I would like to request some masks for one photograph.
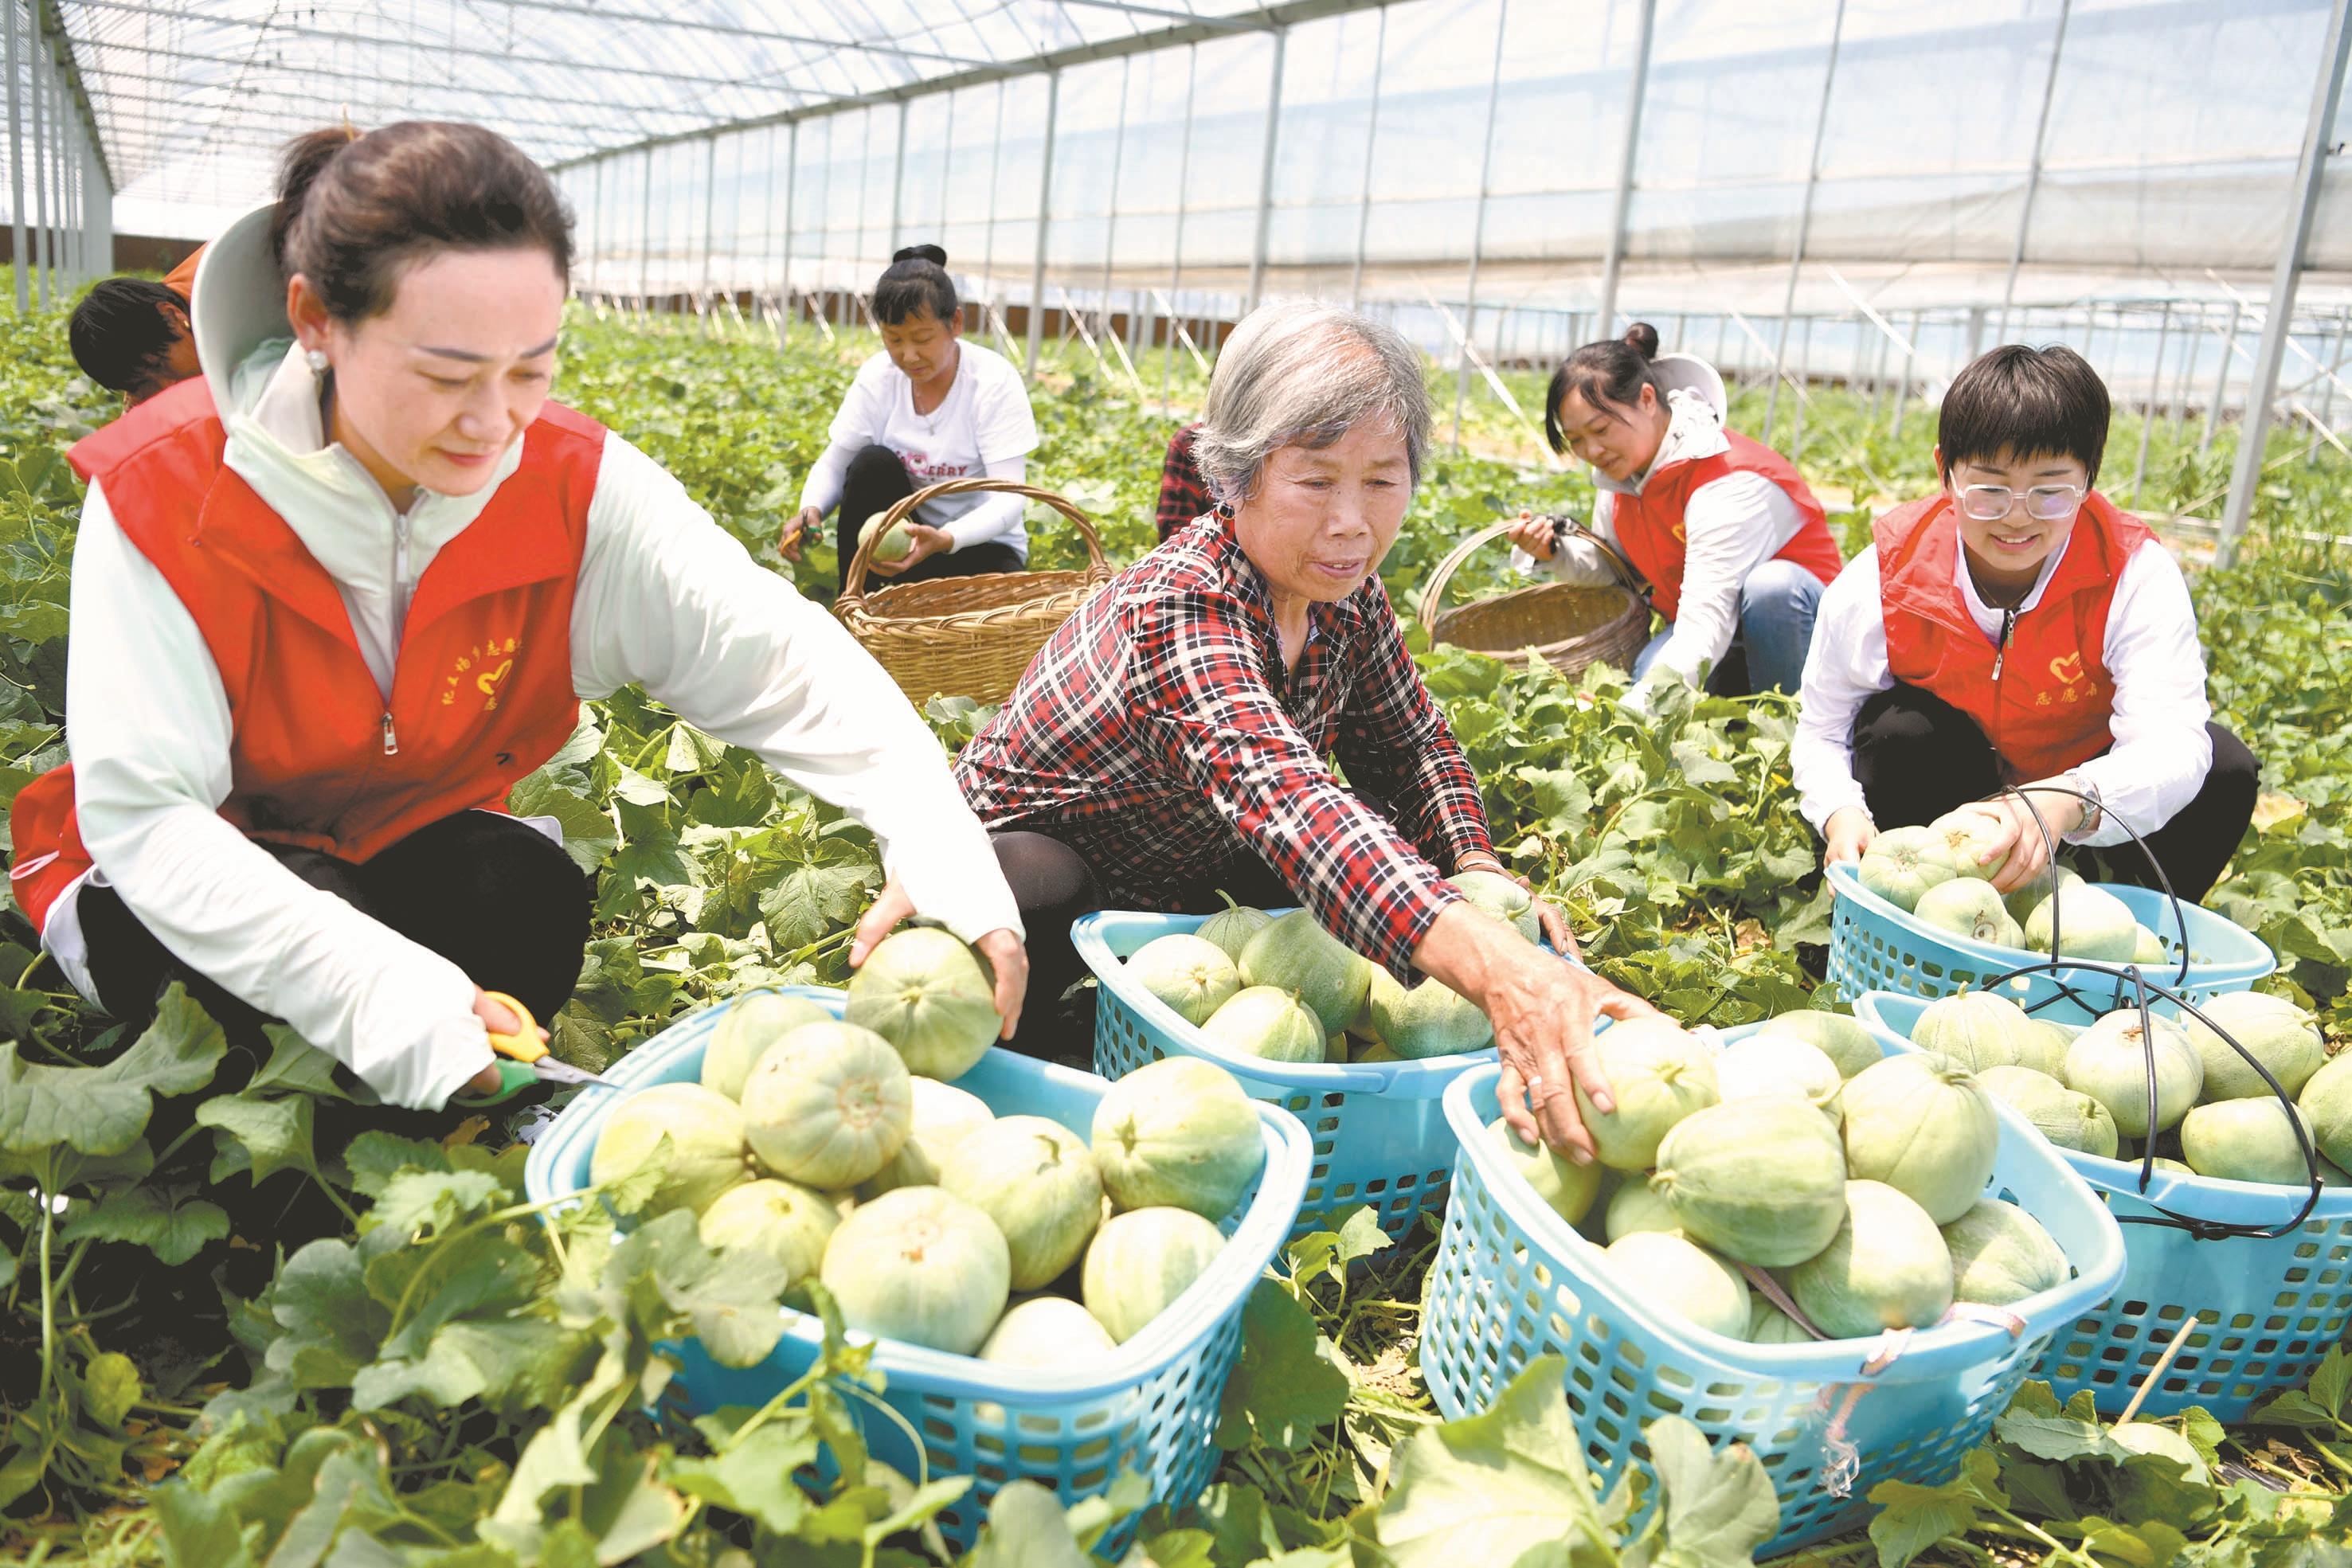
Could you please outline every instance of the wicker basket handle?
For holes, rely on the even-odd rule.
[[[982,476],[954,478],[929,486],[898,501],[864,528],[845,579],[845,586],[835,601],[837,607],[862,600],[874,545],[893,527],[930,499],[977,492],[1011,492],[1054,507],[1075,526],[1087,549],[1090,570],[1108,576],[1109,570],[1097,532],[1089,517],[1073,503],[1056,493],[1013,481]]]
[[[1435,620],[1442,607],[1442,596],[1451,579],[1473,552],[1518,526],[1515,518],[1496,522],[1463,538],[1433,569],[1418,599],[1415,614],[1434,635]],[[1621,584],[1646,602],[1647,595],[1642,578],[1617,549],[1581,523],[1568,518],[1570,530],[1591,540],[1600,549],[1619,577]]]

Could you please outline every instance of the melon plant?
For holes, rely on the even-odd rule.
[[[2015,1001],[1990,991],[1964,990],[1935,1000],[1921,1011],[1910,1033],[1913,1044],[1949,1058],[1972,1072],[2021,1062],[2034,1022]]]
[[[1011,1115],[974,1130],[952,1145],[943,1157],[940,1186],[986,1214],[1003,1236],[1009,1251],[1013,1290],[1040,1290],[1077,1262],[1100,1221],[1104,1192],[1095,1162],[1085,1142],[1059,1123],[1035,1115]]]
[[[1122,1210],[1171,1206],[1219,1219],[1233,1209],[1256,1178],[1264,1162],[1264,1141],[1257,1110],[1229,1072],[1201,1057],[1172,1056],[1143,1067],[1113,1083],[1097,1104],[1089,1141],[1106,1192]]]
[[[909,1135],[889,1162],[856,1189],[858,1197],[866,1200],[900,1186],[939,1185],[940,1157],[962,1136],[994,1121],[993,1113],[983,1100],[966,1091],[926,1077],[911,1077],[912,1107]]]
[[[2071,1042],[2063,1065],[2066,1083],[2104,1104],[2120,1132],[2137,1139],[2150,1135],[2148,1085],[2152,1067],[2157,1090],[2154,1131],[2160,1132],[2176,1124],[2198,1100],[2203,1082],[2203,1065],[2180,1026],[2170,1019],[2151,1015],[2152,1032],[2144,1031],[2137,1009],[2108,1012]]]
[[[1322,1021],[1318,1039],[1346,1030],[1362,1009],[1375,967],[1325,931],[1309,910],[1300,909],[1276,918],[1245,943],[1238,964],[1244,987],[1270,986],[1294,993]]]
[[[846,1326],[877,1335],[964,1355],[978,1351],[1006,1306],[1009,1296],[1010,1260],[1005,1239],[982,1210],[937,1186],[902,1187],[856,1207],[836,1228],[825,1250],[819,1277],[837,1301]]]
[[[2057,941],[2056,955],[2105,961],[2128,961],[2137,948],[2138,926],[2127,905],[2106,891],[2085,883],[2065,886],[2036,906],[2023,927],[2027,948],[2037,953],[2052,954],[2053,931]]]
[[[2013,1203],[1985,1198],[1942,1228],[1953,1274],[1953,1301],[2002,1307],[2064,1283],[2071,1276],[2071,1267],[2063,1249],[2038,1220]]]
[[[1759,1034],[1772,1036],[1789,1035],[1817,1047],[1835,1064],[1842,1077],[1848,1079],[1882,1059],[1883,1051],[1868,1030],[1852,1016],[1814,1009],[1782,1013],[1765,1021]]]
[[[992,1331],[978,1353],[979,1359],[995,1364],[1036,1370],[1055,1371],[1084,1366],[1108,1358],[1117,1351],[1117,1341],[1082,1304],[1059,1296],[1040,1294],[1013,1302]]]
[[[1920,898],[1913,915],[1927,926],[1981,944],[2001,945],[2013,923],[2010,920],[1999,894],[1990,883],[1964,874],[1927,889]]]
[[[1761,1096],[1791,1096],[1806,1100],[1835,1123],[1841,1116],[1840,1095],[1843,1082],[1835,1064],[1822,1050],[1794,1036],[1757,1033],[1729,1043],[1717,1055],[1714,1063],[1719,1102],[1726,1103]]]
[[[1375,970],[1368,994],[1371,1027],[1376,1037],[1406,1061],[1477,1051],[1493,1043],[1493,1030],[1486,1014],[1477,1005],[1433,978],[1424,978],[1408,988],[1382,970]]]
[[[1540,942],[1543,935],[1533,894],[1515,879],[1483,868],[1458,873],[1447,881],[1473,905],[1511,925],[1530,942]]]
[[[2084,878],[2070,868],[2053,862],[2042,874],[2006,894],[2004,904],[2011,918],[2022,926],[2040,904],[2060,888],[2083,884]]]
[[[2333,1058],[2308,1079],[2297,1099],[2298,1108],[2305,1113],[2322,1154],[2338,1167],[2352,1168],[2352,1051]]]
[[[1940,816],[1927,825],[1927,831],[1934,836],[1958,878],[1989,882],[2006,865],[2011,852],[2004,841],[2008,832],[2002,821],[1984,810],[1963,808]]]
[[[2274,1095],[2262,1076],[2215,1029],[2224,1031],[2273,1074],[2286,1095],[2296,1096],[2326,1060],[2326,1049],[2314,1017],[2288,999],[2263,992],[2227,992],[2197,1005],[2203,1018],[2192,1014],[2182,1019],[2183,1027],[2203,1066],[2202,1099],[2212,1102]]]
[[[1217,1227],[1191,1209],[1150,1206],[1116,1215],[1103,1223],[1087,1250],[1082,1273],[1082,1293],[1086,1308],[1116,1342],[1124,1343],[1160,1315],[1210,1267],[1225,1243]]]
[[[2200,1488],[2211,1485],[2211,1475],[2203,1456],[2184,1434],[2153,1422],[2134,1421],[2116,1424],[2108,1429],[2108,1437],[2134,1453],[2168,1458],[2180,1466],[2188,1480]]]
[[[682,1207],[700,1214],[724,1191],[755,1176],[743,1113],[729,1097],[696,1083],[673,1082],[656,1085],[625,1095],[608,1113],[590,1158],[590,1180],[599,1184],[631,1174],[646,1165],[665,1138],[668,1144],[658,1182],[644,1208],[649,1216]]]
[[[1749,1322],[1743,1337],[1750,1343],[1761,1345],[1812,1344],[1815,1337],[1760,1291],[1753,1292]]]
[[[712,1033],[702,1060],[699,1075],[702,1085],[739,1101],[744,1082],[761,1055],[785,1035],[804,1024],[832,1020],[832,1012],[813,999],[762,990],[744,994],[727,1007]]]
[[[1582,1221],[1597,1199],[1601,1178],[1601,1167],[1594,1164],[1579,1165],[1565,1159],[1540,1140],[1531,1145],[1522,1142],[1500,1116],[1488,1124],[1489,1138],[1503,1152],[1511,1166],[1548,1207],[1571,1226]]]
[[[2191,1108],[2179,1125],[2184,1161],[2197,1175],[2218,1179],[2307,1186],[2315,1172],[2304,1151],[2313,1131],[2306,1114],[2273,1096],[2214,1102]]]
[[[1674,1314],[1700,1328],[1732,1339],[1745,1338],[1750,1320],[1749,1292],[1744,1278],[1728,1262],[1674,1232],[1636,1231],[1609,1244],[1603,1254],[1627,1292],[1645,1306]]]
[[[1227,1050],[1278,1062],[1321,1062],[1327,1060],[1328,1035],[1317,1015],[1292,992],[1271,986],[1251,986],[1234,994],[1202,1028],[1202,1040]]]
[[[1613,1023],[1595,1036],[1592,1054],[1614,1099],[1612,1111],[1600,1112],[1580,1082],[1574,1087],[1575,1101],[1601,1163],[1622,1171],[1642,1171],[1656,1164],[1660,1142],[1677,1123],[1695,1112],[1715,1104],[1718,1099],[1713,1051],[1678,1025],[1663,1018],[1640,1018]]]
[[[1892,829],[1874,837],[1858,862],[1857,874],[1866,889],[1906,912],[1913,910],[1927,890],[1959,874],[1943,841],[1925,826]]]
[[[906,1064],[883,1038],[854,1023],[829,1020],[799,1028],[763,1054],[744,1086],[742,1107],[748,1141],[762,1165],[774,1175],[823,1190],[853,1187],[877,1174],[899,1151],[912,1131],[912,1089]]]
[[[1846,1218],[1823,1250],[1790,1270],[1789,1292],[1810,1321],[1832,1338],[1863,1337],[1887,1329],[1930,1326],[1939,1320],[1954,1300],[1954,1264],[1942,1235],[1927,1210],[1897,1188],[1871,1179],[1855,1179],[1845,1186]]]
[[[1844,1091],[1844,1141],[1849,1174],[1856,1179],[1890,1185],[1915,1201],[1939,1225],[1958,1218],[1979,1198],[1992,1173],[1999,1147],[1999,1124],[1989,1097],[1964,1069],[1935,1063],[1918,1055],[1890,1057],[1848,1082]]]
[[[1603,1234],[1608,1242],[1613,1242],[1624,1236],[1643,1231],[1664,1231],[1680,1234],[1680,1224],[1670,1203],[1644,1179],[1629,1179],[1612,1195],[1604,1211]]]
[[[1845,1157],[1836,1133],[1820,1113],[1800,1100],[1763,1098],[1712,1106],[1695,1113],[1672,1128],[1660,1145],[1652,1186],[1669,1205],[1680,1228],[1696,1240],[1736,1260],[1765,1267],[1784,1267],[1811,1257],[1828,1244],[1845,1213]]]
[[[1221,890],[1218,896],[1224,901],[1225,908],[1209,916],[1196,930],[1194,935],[1219,946],[1237,967],[1243,951],[1251,937],[1273,922],[1274,916],[1263,909],[1237,904]]]
[[[898,930],[877,944],[848,982],[844,1018],[879,1035],[898,1051],[909,1071],[950,1082],[975,1065],[1000,1034],[1003,1024],[993,1001],[993,977],[982,955],[947,931],[926,925]]]
[[[748,1181],[721,1193],[699,1216],[698,1238],[711,1250],[750,1249],[769,1256],[783,1267],[789,1284],[796,1284],[816,1274],[840,1216],[830,1199],[821,1193],[790,1182],[769,1178]]]
[[[1192,1025],[1202,1025],[1242,988],[1238,968],[1221,946],[1191,934],[1171,934],[1148,942],[1127,960],[1128,976]]]

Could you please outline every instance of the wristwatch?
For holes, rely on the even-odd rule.
[[[2095,781],[2075,770],[2070,770],[2063,776],[2084,798],[2084,815],[2074,832],[2079,835],[2091,833],[2098,828],[2104,818],[2103,798]]]

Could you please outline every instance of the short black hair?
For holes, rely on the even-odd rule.
[[[939,246],[923,243],[896,251],[893,264],[882,275],[873,294],[873,312],[879,325],[899,326],[911,318],[927,312],[946,325],[959,308],[958,293],[945,267],[948,253]]]
[[[2084,464],[2089,484],[2096,485],[2111,417],[2110,395],[2101,378],[2078,353],[2062,345],[2040,350],[2012,343],[1994,349],[1969,363],[1951,382],[1940,407],[1937,435],[1943,478],[1959,463],[1990,463],[2006,453],[2012,460],[2040,455],[2072,456]]]
[[[145,389],[163,375],[171,350],[184,335],[184,327],[165,315],[166,308],[186,315],[188,301],[176,291],[156,281],[114,277],[97,283],[71,315],[68,331],[72,356],[85,375],[101,386],[130,396]]]
[[[1606,406],[1631,408],[1637,404],[1642,386],[1647,385],[1663,396],[1664,392],[1651,363],[1660,352],[1660,340],[1654,328],[1646,322],[1635,322],[1622,338],[1589,343],[1574,350],[1553,373],[1547,393],[1544,416],[1547,440],[1555,453],[1566,454],[1570,444],[1558,413],[1567,394],[1573,391],[1598,409]]]

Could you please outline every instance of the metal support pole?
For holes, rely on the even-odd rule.
[[[1378,12],[1373,69],[1370,90],[1364,169],[1360,193],[1358,228],[1350,284],[1349,309],[1360,308],[1368,239],[1370,209],[1383,73],[1387,7],[1384,4]]]
[[[645,154],[645,172],[639,241],[640,259],[638,293],[641,309],[650,311],[650,291],[649,270],[652,246],[653,152],[649,148]]]
[[[2217,566],[2231,566],[2247,527],[2263,465],[2270,409],[2293,320],[2294,308],[2305,247],[2315,218],[2348,57],[2352,56],[2352,0],[2335,0],[2301,153],[2296,189],[2274,272],[2263,328],[2252,372],[2238,450],[2216,553]]]
[[[1657,0],[1641,0],[1634,60],[1629,88],[1622,152],[1605,254],[1596,323],[1596,337],[1604,339],[1614,335],[1614,324],[1625,235],[1638,152],[1641,122],[1652,51]]]
[[[20,66],[19,17],[14,0],[0,0],[6,12],[5,27],[9,152],[10,155],[12,259],[16,308],[21,316],[30,305],[27,278],[24,130],[19,81]]]
[[[48,167],[45,133],[47,87],[40,65],[45,52],[39,8],[37,5],[31,8],[30,93],[32,104],[33,172],[35,190],[34,263],[38,287],[38,303],[46,310],[52,305],[51,253],[48,249]]]
[[[788,319],[796,320],[796,310],[793,308],[793,291],[792,280],[792,267],[797,179],[799,121],[794,121],[789,126],[785,166],[785,191],[781,239],[782,290]]]
[[[2200,305],[2195,320],[2185,330],[2186,351],[2172,402],[2170,420],[2176,444],[2179,440],[2185,428],[2189,402],[2197,362],[2202,346],[2205,311]]]
[[[1189,160],[1193,124],[1197,63],[1197,44],[1187,48],[1187,83],[1180,152],[1179,172],[1176,183],[1177,199],[1168,293],[1169,313],[1168,340],[1163,361],[1161,408],[1164,416],[1170,405],[1174,358],[1184,319],[1178,295],[1181,283],[1182,246],[1189,185]]]
[[[902,193],[910,106],[907,100],[902,99],[898,106],[898,119],[894,162],[890,217],[888,228],[888,251],[894,255],[900,248]]]
[[[1508,0],[1497,0],[1495,47],[1483,140],[1481,167],[1466,278],[1463,324],[1456,358],[1457,386],[1454,407],[1453,444],[1460,450],[1473,345],[1476,332],[1476,293],[1491,171],[1501,76],[1507,27]]]
[[[717,187],[716,168],[717,137],[715,133],[706,139],[706,155],[704,175],[706,196],[706,222],[704,227],[700,293],[707,300],[712,287],[712,262],[715,245]]]
[[[1814,319],[1808,315],[1799,339],[1798,361],[1794,376],[1801,392],[1810,359],[1810,345]],[[1806,432],[1805,402],[1801,395],[1794,416],[1790,459],[1794,464],[1802,450]]]
[[[1036,374],[1043,332],[1045,269],[1047,262],[1050,225],[1050,200],[1055,137],[1057,124],[1060,71],[1056,69],[1047,73],[1048,94],[1042,150],[1036,232],[1025,340],[1025,375],[1033,380]]]
[[[2236,342],[2242,314],[2241,308],[2232,301],[2229,330],[2223,341],[2212,394],[2209,402],[2205,427],[2198,446],[2200,454],[2209,451],[2218,434],[2231,360],[2236,350]]]
[[[1255,309],[1260,302],[1269,240],[1272,197],[1277,154],[1287,36],[1287,27],[1276,27],[1273,34],[1274,46],[1265,131],[1261,178],[1244,315]]]
[[[1814,197],[1818,183],[1829,108],[1831,104],[1842,37],[1845,0],[1836,0],[1824,76],[1787,279],[1760,440],[1768,446],[1772,440],[1793,308],[1801,274]]]
[[[2060,0],[2056,26],[2039,115],[2019,225],[2007,273],[2000,317],[2000,340],[2006,342],[2010,314],[2025,250],[2043,162],[2045,143],[2064,38],[2071,11],[2071,0]]]
[[[1105,214],[1106,236],[1100,287],[1098,319],[1102,337],[1109,338],[1112,316],[1111,291],[1118,194],[1128,118],[1132,56],[1121,60],[1121,99],[1114,142],[1114,153]]]
[[[2347,310],[2339,316],[2328,361],[2331,366],[2341,367],[2345,362],[2347,330],[2352,329],[2352,310]],[[2323,426],[2333,429],[2335,416],[2334,406],[2336,377],[2330,375],[2325,382],[2320,421]],[[2312,454],[2316,454],[2317,441],[2315,436]]]
[[[600,158],[593,164],[593,218],[591,225],[591,240],[587,256],[588,291],[592,298],[597,297],[601,277],[601,263],[607,238],[607,224],[605,202],[605,174],[608,159]]]
[[[2160,318],[2153,363],[2150,373],[2150,385],[2143,419],[2131,488],[2133,506],[2138,505],[2149,457],[2153,426],[2157,421],[2160,397],[2163,363],[2171,319],[2171,306],[2167,303]]]

